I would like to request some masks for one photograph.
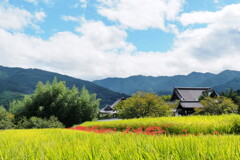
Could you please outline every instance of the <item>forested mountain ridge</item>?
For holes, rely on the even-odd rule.
[[[96,93],[98,98],[102,99],[101,100],[101,107],[106,105],[107,104],[111,104],[117,99],[121,97],[126,97],[126,95],[115,92],[103,87],[97,85],[91,82],[56,73],[46,71],[38,69],[30,69],[16,68],[12,68],[1,66],[0,67],[0,105],[5,105],[3,106],[8,107],[7,104],[13,99],[21,97],[25,94],[32,94],[38,82],[41,81],[44,83],[48,81],[52,81],[56,76],[58,78],[57,79],[62,81],[66,81],[66,85],[71,88],[75,85],[80,91],[83,86],[84,86],[88,89],[90,93]]]
[[[235,90],[240,89],[240,71],[226,70],[218,74],[208,73],[193,72],[187,75],[165,76],[154,77],[150,76],[133,76],[126,78],[105,78],[107,79],[93,81],[94,83],[99,85],[110,89],[117,92],[124,93],[130,95],[138,91],[153,92],[157,93],[160,95],[167,94],[171,94],[173,88],[176,87],[211,87],[215,89],[219,92],[221,92],[227,89],[232,88]]]

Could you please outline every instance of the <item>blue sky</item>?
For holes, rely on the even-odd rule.
[[[238,62],[240,55],[240,1],[234,0],[203,0],[201,1],[191,0],[79,0],[3,0],[0,3],[0,39],[2,43],[0,45],[0,65],[13,67],[38,68],[61,73],[87,80],[92,80],[110,77],[125,77],[133,75],[146,75],[157,76],[166,75],[187,74],[193,71],[217,73],[226,69],[240,70],[240,66]]]

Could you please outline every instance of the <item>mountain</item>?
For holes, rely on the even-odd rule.
[[[179,86],[192,87],[197,85],[203,81],[215,76],[214,74],[210,73],[206,73],[192,72],[192,73],[188,75],[164,76],[155,77],[147,76],[133,76],[126,78],[108,78],[106,79],[93,81],[94,83],[99,85],[110,89],[117,92],[124,93],[130,95],[138,91],[155,92],[163,93],[166,94],[171,92],[174,86]]]
[[[237,90],[240,89],[240,77],[236,77],[231,80],[223,84],[216,86],[213,87],[214,90],[219,93],[220,92],[224,90],[226,90],[232,88],[233,90]]]
[[[62,75],[57,73],[50,72],[38,69],[32,69],[12,68],[0,66],[0,105],[9,103],[10,102],[5,100],[8,99],[12,100],[12,99],[21,97],[25,94],[32,94],[38,82],[41,81],[45,83],[47,81],[51,81],[56,77],[58,78],[57,79],[62,81],[66,81],[66,85],[71,88],[71,87],[75,85],[79,90],[84,86],[88,89],[90,93],[96,93],[98,98],[102,99],[101,103],[101,107],[106,105],[107,104],[112,104],[117,99],[121,97],[125,97],[128,95],[118,93],[97,85],[91,82],[71,77],[66,75]]]
[[[174,87],[210,87],[215,88],[217,92],[221,92],[231,87],[236,90],[236,89],[240,89],[240,81],[238,77],[240,77],[240,71],[226,70],[218,74],[207,73],[193,72],[187,75],[165,76],[154,77],[148,76],[133,76],[126,78],[105,78],[107,79],[93,81],[94,83],[117,92],[124,93],[130,95],[137,92],[137,91],[154,92],[161,95],[171,94]]]

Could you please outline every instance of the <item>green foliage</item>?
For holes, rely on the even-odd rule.
[[[164,95],[160,96],[165,102],[169,102],[171,98],[171,95]]]
[[[57,118],[53,116],[52,116],[48,119],[44,118],[44,119],[36,117],[32,117],[29,119],[28,119],[25,117],[23,117],[18,121],[17,122],[16,128],[19,129],[26,129],[39,128],[37,129],[42,128],[64,128],[64,125],[60,122],[59,122]]]
[[[0,105],[3,105],[8,111],[10,103],[14,100],[17,99],[21,99],[25,96],[22,94],[17,92],[5,91],[2,93],[0,93]]]
[[[238,105],[238,113],[240,113],[240,96],[238,95],[238,91],[236,91],[234,92],[232,88],[229,90],[227,90],[221,93],[221,94],[219,95],[224,96],[231,99],[234,103]]]
[[[238,109],[238,106],[235,104],[233,102],[230,98],[228,98],[221,96],[220,96],[213,98],[207,97],[200,101],[203,106],[202,108],[196,108],[194,114],[205,114],[216,115],[232,113],[237,113]]]
[[[99,119],[109,119],[114,118],[115,114],[106,114],[99,116]]]
[[[175,106],[175,104],[170,104],[165,102],[164,99],[155,94],[149,93],[138,92],[137,94],[133,94],[132,97],[120,102],[116,107],[116,110],[119,111],[118,116],[121,118],[133,118],[148,117],[152,117],[167,116],[172,115],[172,110]]]
[[[14,128],[14,126],[15,126],[13,122],[14,120],[14,115],[11,114],[7,112],[5,108],[2,106],[0,106],[0,129],[7,129]]]
[[[68,127],[77,124],[93,119],[97,116],[100,100],[96,98],[96,94],[89,94],[88,90],[84,86],[80,94],[76,86],[71,89],[67,88],[64,81],[59,81],[55,78],[51,85],[50,82],[46,82],[46,84],[39,82],[33,94],[25,96],[22,101],[13,101],[10,105],[10,111],[18,117],[26,116],[27,120],[31,117],[49,118],[53,116],[57,117],[64,125]]]
[[[211,89],[209,89],[207,90],[202,92],[201,96],[198,98],[199,100],[200,101],[207,97],[209,97],[213,98],[217,96],[217,94],[215,93],[216,92]]]

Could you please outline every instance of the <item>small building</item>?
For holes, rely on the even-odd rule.
[[[205,90],[206,91],[210,91],[211,95],[208,95],[212,97],[217,95],[215,91],[208,87],[175,87],[173,90],[172,96],[170,100],[172,102],[176,102],[177,100],[179,101],[179,105],[177,107],[175,111],[175,114],[176,116],[181,115],[190,115],[193,113],[195,108],[201,108],[202,106],[202,105],[199,100],[199,98]]]
[[[123,97],[118,99],[111,105],[108,105],[102,108],[99,113],[100,116],[108,114],[113,114],[114,119],[115,118],[118,112],[119,111],[116,111],[114,107],[119,103],[124,100],[127,99]]]

